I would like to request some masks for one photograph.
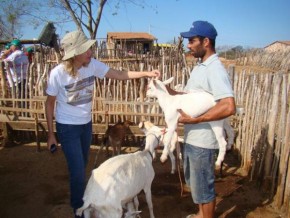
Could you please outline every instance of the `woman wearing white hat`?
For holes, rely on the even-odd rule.
[[[54,108],[55,110],[56,130],[58,138],[67,161],[70,179],[71,201],[71,205],[74,210],[84,205],[82,199],[85,188],[85,170],[87,163],[92,134],[91,110],[94,84],[95,78],[109,78],[123,80],[145,77],[160,77],[160,72],[156,70],[149,72],[118,71],[97,60],[92,58],[92,52],[91,47],[97,41],[88,39],[81,31],[74,31],[65,35],[61,42],[65,54],[62,60],[65,61],[51,70],[47,86],[46,112],[48,128],[48,142],[47,140],[48,149],[52,149],[52,145],[57,145],[57,141],[53,130],[53,126]]]

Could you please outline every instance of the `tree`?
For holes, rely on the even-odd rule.
[[[11,2],[7,0],[2,0],[4,1],[0,1],[0,5],[1,9],[2,9],[0,13],[1,33],[1,38],[5,39],[10,38],[12,38],[16,36],[19,36],[20,32],[17,26],[19,26],[21,15],[22,17],[22,12],[18,9],[22,6],[24,5],[20,4],[15,4],[15,2]]]
[[[84,26],[89,33],[91,38],[96,38],[97,30],[100,23],[103,10],[104,7],[107,1],[108,0],[99,0],[98,8],[97,13],[95,16],[93,10],[94,3],[90,0],[83,1],[79,0],[62,0],[60,1],[63,5],[68,11],[71,17],[78,28],[78,29],[83,31]],[[94,2],[97,3],[97,1]],[[87,23],[85,21],[86,19]]]
[[[105,5],[109,2],[112,3],[114,2],[114,11],[112,14],[113,16],[118,14],[118,10],[121,8],[121,4],[126,4],[130,3],[143,8],[146,6],[156,11],[156,9],[150,5],[146,5],[145,0],[139,1],[141,0],[109,0],[111,1],[103,0],[50,0],[51,7],[62,11],[62,15],[66,16],[65,20],[69,20],[69,16],[75,24],[78,29],[84,32],[84,30],[88,31],[91,38],[92,39],[96,38],[99,25],[101,21],[102,16]]]
[[[31,25],[35,27],[44,22],[47,22],[48,20],[46,13],[42,13],[43,5],[45,3],[31,0],[1,0],[0,3],[0,39],[22,38],[22,28],[27,25]]]
[[[40,1],[28,0],[0,0],[0,32],[4,32],[6,33],[10,32],[12,37],[21,37],[21,29],[26,25],[33,25],[34,28],[52,21],[56,26],[61,27],[66,23],[73,22],[79,30],[83,32],[87,31],[92,39],[96,38],[98,29],[102,16],[105,5],[110,5],[113,9],[112,16],[117,15],[119,10],[126,4],[132,4],[138,7],[146,8],[147,7],[157,12],[156,8],[146,4],[146,0],[69,0],[44,0]],[[1,27],[5,27],[5,29],[10,31],[4,31]]]

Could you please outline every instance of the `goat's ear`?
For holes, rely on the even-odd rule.
[[[155,84],[154,84],[157,90],[162,90],[162,91],[167,93],[168,92],[166,87],[166,83],[165,85],[164,83],[160,81],[156,81]]]
[[[147,80],[147,84],[149,84],[152,79],[152,78],[147,77],[146,80]]]
[[[174,79],[174,77],[172,77],[168,79],[164,81],[163,80],[163,84],[165,84],[166,85],[171,83]]]

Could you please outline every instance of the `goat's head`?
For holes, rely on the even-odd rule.
[[[142,131],[145,130],[147,131],[148,130],[153,126],[155,125],[149,121],[141,121],[138,126],[139,126],[139,127]]]
[[[161,91],[162,92],[168,93],[167,89],[165,85],[166,85],[172,82],[174,78],[175,77],[172,77],[167,80],[163,81],[163,82],[157,79],[152,78],[149,82],[147,88],[146,96],[149,97],[158,97],[158,95]]]
[[[135,125],[133,124],[135,123],[129,120],[125,120],[124,123],[125,127],[127,127],[127,128],[131,125]]]

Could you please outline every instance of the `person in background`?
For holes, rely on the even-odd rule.
[[[1,50],[1,55],[0,59],[2,60],[9,56],[11,54],[10,45],[11,47],[10,43],[7,43],[5,46],[5,48],[2,52]]]
[[[20,98],[24,98],[25,94],[24,92],[25,90],[27,71],[29,62],[27,57],[21,49],[22,45],[19,39],[15,39],[10,42],[10,48],[11,54],[3,60],[8,64],[8,67],[7,71],[10,71],[12,78],[13,82],[16,83],[18,89],[18,93],[17,97]],[[9,81],[9,82],[12,87],[12,81]]]
[[[215,27],[210,23],[206,21],[194,21],[189,31],[180,33],[182,37],[188,39],[187,47],[194,58],[199,58],[199,63],[195,66],[190,75],[190,77],[184,89],[184,94],[196,89],[205,91],[212,94],[216,102],[215,106],[201,116],[193,118],[186,114],[180,109],[178,110],[181,115],[178,122],[184,124],[184,173],[186,184],[190,187],[193,200],[199,207],[199,212],[196,214],[190,214],[185,218],[213,218],[215,210],[216,196],[214,184],[215,178],[214,169],[215,171],[215,152],[218,148],[218,144],[214,134],[210,126],[207,122],[222,119],[235,114],[236,107],[231,82],[227,72],[217,55],[215,49],[215,41],[217,34]],[[167,87],[170,94],[182,94],[175,91]]]
[[[125,80],[146,77],[160,77],[160,72],[156,70],[149,72],[120,71],[111,68],[105,64],[97,60],[92,57],[92,51],[91,47],[95,44],[96,40],[91,40],[86,37],[82,31],[73,31],[65,35],[61,41],[61,45],[64,50],[63,62],[54,68],[51,72],[49,76],[46,93],[47,93],[47,98],[45,107],[48,127],[48,136],[47,145],[49,150],[58,144],[55,136],[53,126],[54,112],[55,110],[56,130],[58,139],[67,161],[70,181],[71,203],[74,212],[83,205],[83,196],[86,184],[86,178],[85,171],[88,159],[92,136],[92,124],[91,117],[92,101],[94,90],[95,78],[108,78],[120,80]]]
[[[25,54],[28,58],[29,62],[30,65],[32,63],[34,54],[34,48],[30,47],[29,46],[26,50]]]

